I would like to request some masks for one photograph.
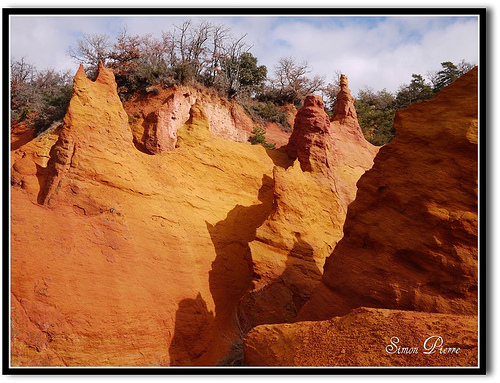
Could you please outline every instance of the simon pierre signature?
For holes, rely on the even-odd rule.
[[[455,347],[445,347],[443,338],[440,336],[431,336],[424,340],[421,350],[419,346],[413,346],[409,347],[400,345],[400,339],[394,335],[390,340],[390,344],[387,345],[385,349],[388,354],[419,354],[422,349],[422,354],[459,354],[461,348]]]

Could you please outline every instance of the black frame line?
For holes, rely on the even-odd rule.
[[[2,57],[3,77],[3,119],[4,127],[3,132],[4,146],[2,150],[2,187],[3,191],[2,242],[4,253],[2,259],[2,330],[4,335],[2,362],[2,375],[9,375],[264,375],[402,375],[485,375],[492,361],[486,350],[491,343],[486,337],[487,325],[491,326],[491,320],[487,322],[487,314],[491,314],[491,310],[486,309],[491,295],[487,291],[487,270],[488,253],[491,223],[491,214],[487,214],[488,193],[487,189],[491,168],[487,165],[491,155],[488,138],[491,127],[487,129],[487,106],[488,94],[487,79],[489,71],[487,60],[487,48],[492,48],[490,40],[487,40],[487,24],[490,29],[491,17],[487,17],[487,9],[477,7],[441,8],[350,8],[318,7],[304,8],[300,7],[282,8],[245,7],[239,8],[218,7],[206,8],[191,7],[113,8],[83,8],[38,7],[34,8],[2,8],[3,53]],[[143,16],[221,16],[225,15],[238,16],[385,16],[413,16],[417,15],[434,16],[458,16],[469,15],[478,17],[479,25],[479,107],[478,111],[480,140],[479,145],[478,168],[480,197],[479,212],[479,251],[478,320],[479,332],[478,367],[10,367],[10,331],[10,251],[7,255],[10,243],[10,136],[10,116],[9,112],[10,88],[9,66],[10,16],[44,16]]]

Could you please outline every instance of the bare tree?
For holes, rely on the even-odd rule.
[[[173,40],[175,49],[179,52],[180,56],[181,63],[185,63],[188,58],[188,32],[192,24],[192,20],[186,20],[179,26],[174,24],[174,31],[172,35]]]
[[[468,72],[474,68],[476,64],[465,61],[465,59],[462,59],[457,65],[458,70],[460,73],[460,75],[462,75]]]
[[[163,47],[164,57],[163,57],[165,62],[168,66],[172,67],[176,64],[177,60],[176,50],[175,48],[174,37],[173,33],[169,31],[167,32],[162,31],[162,38],[161,42]]]
[[[27,106],[34,101],[36,94],[36,88],[30,85],[36,81],[37,73],[38,73],[34,65],[27,62],[23,56],[20,60],[11,60],[11,109],[15,110],[23,106]]]
[[[71,82],[72,76],[69,71],[62,72],[58,72],[53,69],[37,70],[34,65],[27,63],[24,57],[20,60],[12,60],[11,67],[11,117],[13,121],[24,121],[29,128],[33,128],[37,132],[41,132],[50,126],[53,121],[61,119],[63,117],[70,99],[72,89]]]
[[[192,79],[198,79],[207,66],[209,66],[209,56],[208,41],[212,27],[210,23],[203,21],[195,25],[191,20],[187,20],[180,25],[174,25],[174,31],[169,35],[165,33],[163,38],[170,37],[173,49],[170,53],[169,58],[178,75],[182,81],[188,81]]]
[[[74,50],[71,46],[68,51],[69,56],[79,63],[83,63],[89,71],[91,76],[96,74],[99,61],[102,61],[105,65],[110,58],[110,50],[111,46],[109,42],[109,36],[105,34],[84,34],[77,42],[77,46]]]
[[[291,57],[287,57],[279,59],[278,63],[275,68],[276,79],[280,86],[281,90],[289,89],[298,92],[303,86],[306,80],[305,75],[310,71],[307,61],[299,64]]]
[[[77,41],[76,47],[69,48],[68,52],[71,57],[85,65],[90,76],[95,75],[98,62],[102,61],[113,68],[121,91],[126,93],[142,87],[141,84],[159,81],[189,83],[193,81],[202,82],[206,85],[215,85],[220,89],[238,91],[241,61],[241,54],[251,49],[243,41],[245,36],[235,39],[231,38],[230,31],[224,24],[215,24],[202,20],[198,22],[188,19],[178,25],[174,25],[172,31],[162,32],[161,38],[155,38],[151,34],[143,36],[130,36],[125,28],[119,32],[114,44],[110,44],[108,35],[85,35]],[[251,71],[250,61],[246,59],[247,69]],[[316,89],[316,82],[312,81],[310,85]]]
[[[209,66],[209,71],[208,75],[209,79],[209,84],[214,84],[217,75],[220,71],[221,65],[222,51],[227,39],[229,36],[230,29],[222,24],[217,25],[213,25],[211,29],[211,47],[210,54],[211,54]]]
[[[286,57],[279,60],[275,68],[275,79],[271,80],[272,85],[277,88],[280,93],[293,93],[297,99],[302,99],[307,95],[323,89],[325,80],[324,77],[319,76],[315,76],[311,79],[306,76],[311,70],[308,63],[305,61],[299,64],[291,57]]]
[[[168,53],[171,48],[166,42],[165,38],[159,39],[156,38],[150,34],[144,35],[141,40],[141,49],[142,53],[141,62],[142,63],[151,67],[153,71],[157,71],[166,66],[165,57],[168,57]]]
[[[201,73],[205,65],[209,60],[207,60],[208,54],[207,40],[208,40],[212,27],[209,23],[205,21],[201,21],[200,23],[189,30],[188,51],[188,60],[194,68],[194,72],[195,76],[199,76]]]
[[[307,79],[303,85],[302,94],[306,95],[309,94],[322,91],[325,85],[325,76],[321,76],[317,75],[310,79]]]
[[[23,57],[19,60],[11,60],[11,78],[12,86],[22,83],[31,81],[34,79],[36,72],[36,68],[31,64],[25,61],[25,57]]]
[[[141,49],[141,37],[138,35],[134,36],[128,35],[127,27],[123,27],[120,31],[113,46],[112,50],[109,51],[108,55],[111,60],[121,65],[139,60],[142,54]]]
[[[226,88],[229,96],[233,96],[239,91],[239,80],[241,68],[241,63],[239,59],[243,53],[248,52],[251,47],[246,44],[243,40],[246,36],[246,34],[237,39],[233,40],[224,46],[222,48],[222,69],[224,73]]]

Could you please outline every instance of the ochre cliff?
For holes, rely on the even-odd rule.
[[[397,140],[379,150],[363,138],[345,76],[333,118],[329,120],[319,96],[308,96],[296,116],[292,137],[271,126],[268,133],[280,149],[272,150],[245,142],[255,125],[239,104],[190,87],[153,87],[121,103],[112,71],[100,65],[96,81],[89,80],[81,67],[75,77],[72,98],[63,123],[34,138],[18,126],[12,136],[11,169],[11,363],[22,366],[145,366],[282,365],[409,365],[405,357],[377,358],[373,349],[390,344],[390,329],[398,329],[401,342],[420,342],[428,329],[441,331],[445,341],[467,350],[454,362],[469,366],[477,362],[476,318],[477,255],[477,103],[476,72],[468,74],[427,103],[416,104],[396,117]],[[354,356],[346,352],[348,343],[363,335],[370,343],[366,353],[358,347]],[[434,365],[446,365],[449,359],[435,358]],[[281,323],[294,321],[323,319],[319,322]],[[445,313],[421,313],[396,310],[412,310]]]
[[[254,324],[293,319],[321,277],[323,262],[342,235],[346,199],[336,192],[334,178],[319,171],[305,171],[286,154],[285,149],[271,150],[245,142],[254,124],[239,105],[187,87],[155,88],[121,104],[112,71],[100,65],[96,81],[89,80],[81,66],[75,77],[72,97],[63,123],[30,140],[21,130],[11,138],[16,144],[11,153],[11,197],[12,251],[11,255],[12,363],[18,365],[117,366],[196,365],[234,364],[241,361],[241,354],[231,361],[231,350],[241,348],[242,337]],[[368,160],[345,179],[354,180],[372,164]],[[275,298],[281,306],[268,316],[262,314]],[[270,286],[259,302],[254,294],[266,284]],[[337,134],[342,139],[349,138],[341,131],[328,133],[329,140]],[[319,103],[314,112],[326,115]],[[278,141],[289,137],[273,134]],[[349,187],[355,194],[355,180]]]
[[[359,179],[356,199],[350,204],[344,227],[344,236],[327,259],[321,281],[299,313],[296,323],[257,326],[246,335],[244,341],[245,364],[252,366],[393,366],[416,367],[443,366],[478,366],[478,318],[477,313],[478,259],[478,168],[477,71],[477,67],[442,91],[432,100],[415,104],[397,114],[395,121],[396,139],[381,149],[375,159],[373,167]],[[342,108],[343,120],[353,117],[353,112],[348,108]]]
[[[177,141],[177,133],[190,117],[190,108],[197,101],[206,111],[210,132],[215,136],[236,142],[247,142],[256,124],[245,112],[242,106],[233,100],[229,101],[213,94],[208,94],[194,88],[180,85],[167,88],[159,86],[150,87],[147,92],[139,92],[124,102],[124,107],[127,112],[134,139],[134,143],[138,149],[150,154],[160,154],[174,149]],[[278,147],[286,145],[290,134],[283,131],[274,123],[268,123],[265,127],[267,133],[266,138],[268,142],[274,143]]]
[[[396,115],[395,121],[396,139],[379,151],[372,168],[362,176],[358,183],[358,191],[355,201],[350,205],[344,228],[344,237],[327,260],[321,284],[300,314],[299,319],[325,319],[348,313],[351,309],[362,306],[445,313],[464,314],[477,314],[478,220],[477,99],[477,67],[457,80],[429,101],[416,103]]]

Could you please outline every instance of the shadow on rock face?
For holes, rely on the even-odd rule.
[[[273,179],[264,175],[258,198],[263,203],[246,207],[239,205],[235,206],[227,215],[225,219],[213,225],[207,223],[207,228],[210,234],[216,253],[216,257],[212,264],[212,269],[209,273],[209,279],[210,289],[215,305],[216,316],[232,314],[240,299],[252,286],[252,267],[248,243],[254,240],[256,235],[256,229],[262,225],[272,211],[273,205]]]
[[[214,365],[220,358],[219,365],[237,365],[242,359],[242,355],[229,361],[228,356],[238,354],[242,349],[241,339],[243,335],[238,320],[238,307],[241,297],[252,288],[252,268],[248,243],[255,239],[257,229],[267,218],[273,207],[273,179],[264,175],[258,197],[260,204],[249,206],[236,205],[227,215],[225,219],[214,224],[206,223],[216,254],[209,276],[209,286],[215,306],[215,313],[208,310],[207,305],[200,294],[194,299],[189,298],[181,301],[176,314],[174,335],[169,349],[172,366],[204,365],[212,361]]]
[[[212,327],[214,323],[214,317],[212,312],[208,310],[207,305],[199,292],[195,299],[183,299],[179,304],[175,319],[175,325],[174,336],[172,339],[169,350],[170,356],[170,365],[175,366],[183,366],[196,365],[196,361],[204,354],[209,346],[208,339]]]
[[[313,255],[313,247],[303,240],[297,234],[297,240],[292,249],[288,254],[285,269],[281,275],[257,291],[253,291],[244,297],[240,306],[241,315],[245,320],[249,329],[261,324],[289,323],[294,321],[299,311],[309,298],[312,291],[309,280],[314,279],[319,283],[322,274],[315,262]]]
[[[287,169],[291,166],[292,166],[295,160],[294,158],[290,157],[287,153],[286,149],[286,145],[277,149],[273,149],[265,148],[267,155],[270,157],[276,167],[277,166],[282,167],[282,168]]]

